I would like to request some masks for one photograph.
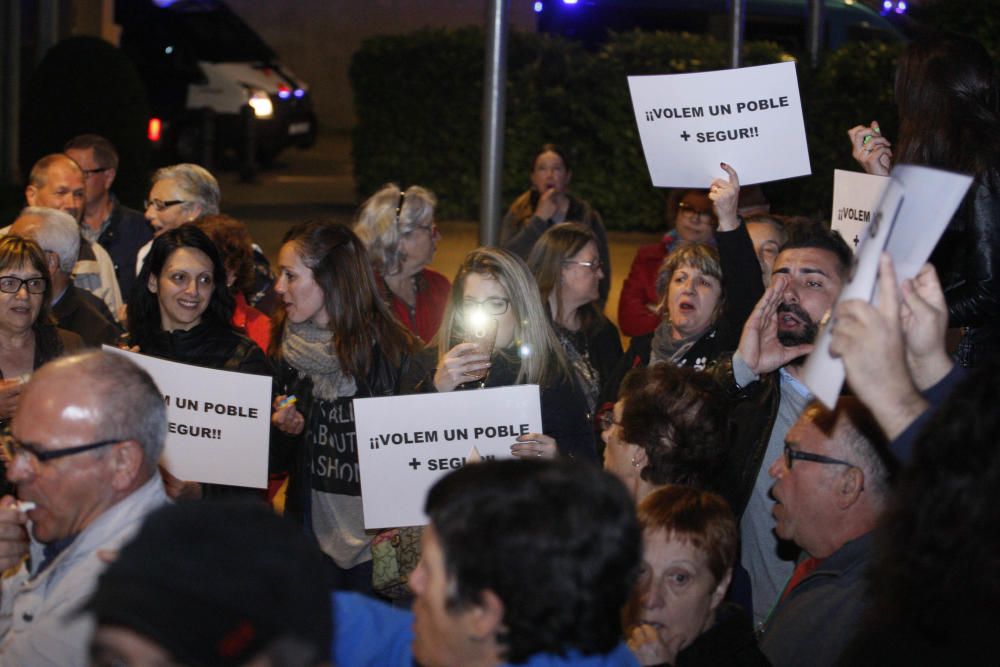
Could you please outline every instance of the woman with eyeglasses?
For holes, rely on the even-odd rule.
[[[85,346],[77,334],[56,327],[50,309],[51,287],[45,254],[35,242],[12,235],[0,237],[0,424],[13,416],[22,387],[34,370],[50,360],[68,352],[73,352]]]
[[[586,227],[575,223],[560,223],[547,231],[534,247],[528,260],[528,264],[537,282],[543,303],[547,305],[553,327],[586,398],[589,412],[593,414],[596,410],[603,382],[609,377],[622,355],[622,347],[618,329],[602,314],[599,302],[599,280],[604,277],[595,235]]]
[[[600,213],[587,202],[569,191],[572,174],[567,153],[555,144],[545,143],[532,161],[530,176],[530,188],[513,201],[503,219],[499,234],[500,245],[524,259],[528,258],[533,247],[548,229],[561,222],[577,222],[589,228],[594,234],[604,274],[599,283],[599,298],[601,306],[606,303],[611,283],[611,265],[606,231]]]
[[[445,276],[426,267],[433,261],[440,233],[434,220],[435,195],[421,186],[412,186],[404,191],[394,184],[388,184],[379,190],[363,204],[354,227],[355,232],[367,248],[383,295],[401,322],[422,341],[429,341],[439,328],[450,288],[450,283]]]
[[[410,391],[448,391],[527,384],[539,384],[543,432],[521,435],[512,446],[512,453],[519,457],[553,457],[558,454],[596,462],[596,452],[592,418],[548,316],[531,273],[520,258],[507,251],[494,248],[480,248],[467,254],[454,280],[442,324],[433,344],[415,358],[404,378],[404,387]],[[485,347],[476,337],[476,331],[488,331]]]
[[[311,221],[296,225],[285,235],[279,256],[279,276],[275,287],[282,304],[275,316],[269,353],[274,362],[280,395],[275,400],[272,424],[287,437],[272,440],[272,473],[289,472],[286,513],[304,524],[329,559],[331,587],[342,590],[372,592],[372,533],[366,532],[363,519],[353,404],[354,399],[397,394],[401,369],[408,364],[417,340],[404,328],[381,297],[365,247],[348,226],[324,221]]]
[[[210,368],[270,376],[271,369],[263,352],[256,344],[232,325],[234,302],[228,287],[226,270],[216,246],[204,232],[193,224],[185,224],[167,231],[156,237],[128,303],[128,345],[141,353],[177,362]],[[186,499],[208,496],[256,494],[254,490],[181,481],[164,475],[168,491],[172,496]]]

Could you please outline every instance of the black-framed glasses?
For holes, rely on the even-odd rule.
[[[0,453],[8,464],[12,464],[17,457],[22,455],[29,461],[42,463],[60,458],[77,454],[122,442],[120,439],[102,441],[52,450],[40,450],[37,445],[21,442],[11,434],[0,435]]]
[[[563,265],[578,265],[589,269],[595,273],[602,268],[602,264],[599,258],[591,261],[567,260],[563,260]]]
[[[82,169],[85,179],[96,174],[101,173],[108,171],[112,167],[101,167],[93,169]]]
[[[485,315],[494,317],[500,316],[506,313],[510,305],[510,299],[497,297],[491,297],[482,301],[478,301],[470,299],[465,299],[462,304],[461,308],[463,312],[468,312],[480,308]]]
[[[146,199],[144,202],[144,210],[152,206],[158,211],[162,211],[168,208],[181,204],[189,203],[188,200],[171,200],[165,201],[157,199]]]
[[[0,292],[16,294],[24,285],[30,294],[43,294],[46,288],[47,280],[43,277],[36,277],[24,279],[14,276],[0,276]]]
[[[858,466],[854,464],[846,461],[804,451],[793,449],[787,444],[784,445],[784,454],[786,467],[790,470],[792,469],[794,460],[802,460],[825,464],[839,465],[843,465],[854,468]]]

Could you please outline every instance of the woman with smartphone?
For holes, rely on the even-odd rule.
[[[893,162],[928,166],[973,175],[976,179],[930,257],[942,279],[949,311],[949,326],[964,328],[956,353],[957,361],[965,367],[976,366],[1000,350],[1000,95],[991,58],[981,44],[968,37],[938,34],[913,41],[900,59],[894,84],[899,116],[900,135],[894,152],[888,139],[883,136],[877,121],[849,129],[853,156],[869,174],[889,175]]]
[[[553,327],[586,398],[589,412],[595,412],[603,384],[621,358],[623,351],[618,330],[603,314],[599,305],[599,281],[604,275],[595,236],[587,227],[574,223],[561,223],[549,229],[534,247],[528,260],[528,264],[537,282],[543,303],[547,305]]]
[[[467,255],[455,278],[442,324],[433,343],[415,358],[404,378],[404,386],[413,392],[448,391],[527,384],[539,384],[543,432],[523,435],[512,446],[512,454],[521,457],[554,457],[558,454],[597,462],[593,418],[551,325],[534,280],[525,263],[510,252],[494,248],[480,248]]]

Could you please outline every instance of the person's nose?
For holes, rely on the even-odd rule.
[[[279,275],[278,279],[274,284],[273,288],[276,293],[280,295],[284,295],[287,291],[287,281],[285,275]]]
[[[199,282],[197,278],[191,278],[187,283],[185,287],[184,292],[192,296],[197,296],[199,293],[200,286]]]
[[[6,476],[8,481],[12,483],[19,484],[31,479],[34,474],[34,469],[32,463],[27,456],[22,453],[14,456],[7,464]]]
[[[692,295],[696,293],[695,286],[695,282],[694,278],[689,278],[685,280],[682,286],[682,292],[685,294]]]
[[[797,288],[790,279],[788,280],[782,293],[782,302],[787,304],[790,303],[799,303]]]
[[[770,477],[776,480],[783,476],[786,470],[785,459],[784,455],[783,455],[776,458],[768,468],[768,473]]]
[[[660,587],[656,585],[655,581],[650,581],[645,587],[641,596],[641,604],[644,609],[657,609],[665,606],[665,597],[660,589]]]

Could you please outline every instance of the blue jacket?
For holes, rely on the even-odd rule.
[[[340,667],[411,667],[415,664],[411,650],[413,638],[413,612],[394,608],[371,598],[355,593],[333,593],[334,619],[333,662]],[[535,655],[522,665],[529,667],[638,667],[638,663],[622,642],[609,654],[584,656],[572,651],[565,656],[547,654]]]

